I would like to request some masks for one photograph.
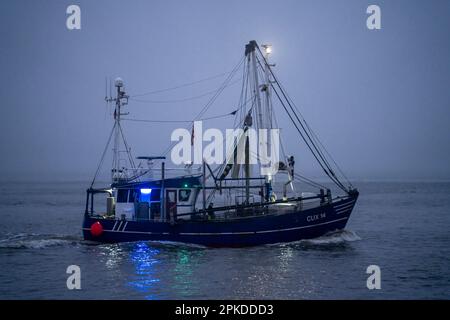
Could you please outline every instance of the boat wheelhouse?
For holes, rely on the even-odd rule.
[[[112,184],[110,189],[87,189],[86,212],[87,215],[115,219],[131,221],[174,221],[180,219],[187,219],[189,213],[195,212],[195,205],[201,184],[200,177],[188,176],[158,180],[151,180],[143,182],[121,183]],[[106,196],[106,209],[99,212],[94,211],[94,195],[103,194]]]

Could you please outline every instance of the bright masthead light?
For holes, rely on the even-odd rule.
[[[266,44],[261,46],[264,48],[265,52],[267,55],[271,53],[272,51],[272,47],[273,46],[269,45]]]

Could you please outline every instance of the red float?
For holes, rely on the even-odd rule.
[[[96,221],[98,222],[93,223],[90,228],[90,231],[93,236],[96,237],[100,236],[103,232],[103,227],[100,222]]]

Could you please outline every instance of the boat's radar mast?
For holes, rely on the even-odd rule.
[[[122,113],[122,107],[128,104],[129,95],[127,95],[124,89],[124,82],[122,78],[118,77],[114,80],[114,85],[116,89],[116,98],[112,97],[110,91],[110,97],[106,97],[106,101],[110,103],[115,103],[114,116],[115,123],[114,126],[114,137],[112,172],[112,183],[127,179],[126,166],[126,158],[121,157],[122,154],[126,154],[131,166],[134,168],[134,164],[130,153],[131,149],[129,148],[124,136],[120,121],[122,116],[129,113]]]

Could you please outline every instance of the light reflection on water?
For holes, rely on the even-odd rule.
[[[203,249],[198,250],[186,249],[182,249],[177,252],[174,258],[175,262],[174,273],[174,279],[173,290],[181,296],[185,297],[199,294],[198,293],[198,286],[194,286],[192,283],[199,279],[195,278],[198,265],[204,253]]]
[[[102,262],[108,271],[110,283],[115,283],[115,292],[128,291],[128,295],[120,295],[119,298],[170,299],[174,297],[181,299],[201,299],[211,297],[219,299],[227,297],[238,298],[259,297],[279,299],[280,294],[286,298],[303,298],[320,294],[323,288],[322,277],[327,277],[326,266],[329,262],[353,251],[352,246],[346,243],[337,243],[333,240],[328,245],[303,242],[238,249],[217,249],[191,246],[183,244],[152,242],[143,242],[101,245],[99,246]],[[322,264],[318,262],[312,270],[306,255],[323,253],[321,260]],[[223,291],[210,291],[213,286],[221,286]],[[299,260],[299,255],[307,258]]]
[[[256,296],[278,298],[273,295],[273,291],[284,291],[282,283],[297,283],[284,295],[287,297],[315,295],[321,286],[316,277],[324,271],[320,268],[311,271],[301,260],[296,259],[299,250],[304,250],[297,245],[286,245],[267,247],[259,247],[247,249],[227,250],[189,247],[182,244],[169,244],[149,242],[140,242],[119,245],[110,247],[106,250],[108,258],[105,262],[107,267],[130,270],[123,285],[132,290],[132,294],[147,299],[163,299],[175,296],[180,299],[191,298],[204,298],[211,294],[209,286],[213,283],[221,283],[225,291],[233,292],[232,296],[236,298]],[[247,266],[244,268],[237,268],[236,263]],[[224,273],[218,274],[214,271],[223,269]],[[221,292],[215,292],[214,295],[221,296]],[[304,276],[305,271],[309,276]]]
[[[105,265],[107,269],[111,270],[115,270],[122,262],[124,253],[123,249],[120,245],[114,244],[116,245],[110,245],[102,246],[101,250],[101,255],[105,256],[106,260],[105,261]]]
[[[134,273],[130,278],[134,280],[128,281],[128,285],[132,287],[133,289],[146,294],[151,292],[154,287],[160,280],[157,271],[157,266],[160,262],[158,259],[159,249],[153,248],[144,242],[140,242],[133,244],[131,251],[129,253],[129,257],[135,268]],[[146,299],[153,299],[158,298],[154,294],[146,295]]]
[[[203,249],[193,248],[188,248],[176,245],[166,245],[158,243],[138,242],[139,243],[128,244],[125,251],[128,251],[124,263],[132,266],[133,273],[127,277],[126,285],[145,299],[156,299],[167,298],[168,292],[179,297],[189,297],[197,294],[198,290],[194,283],[197,279],[196,271],[200,258],[204,255]]]

